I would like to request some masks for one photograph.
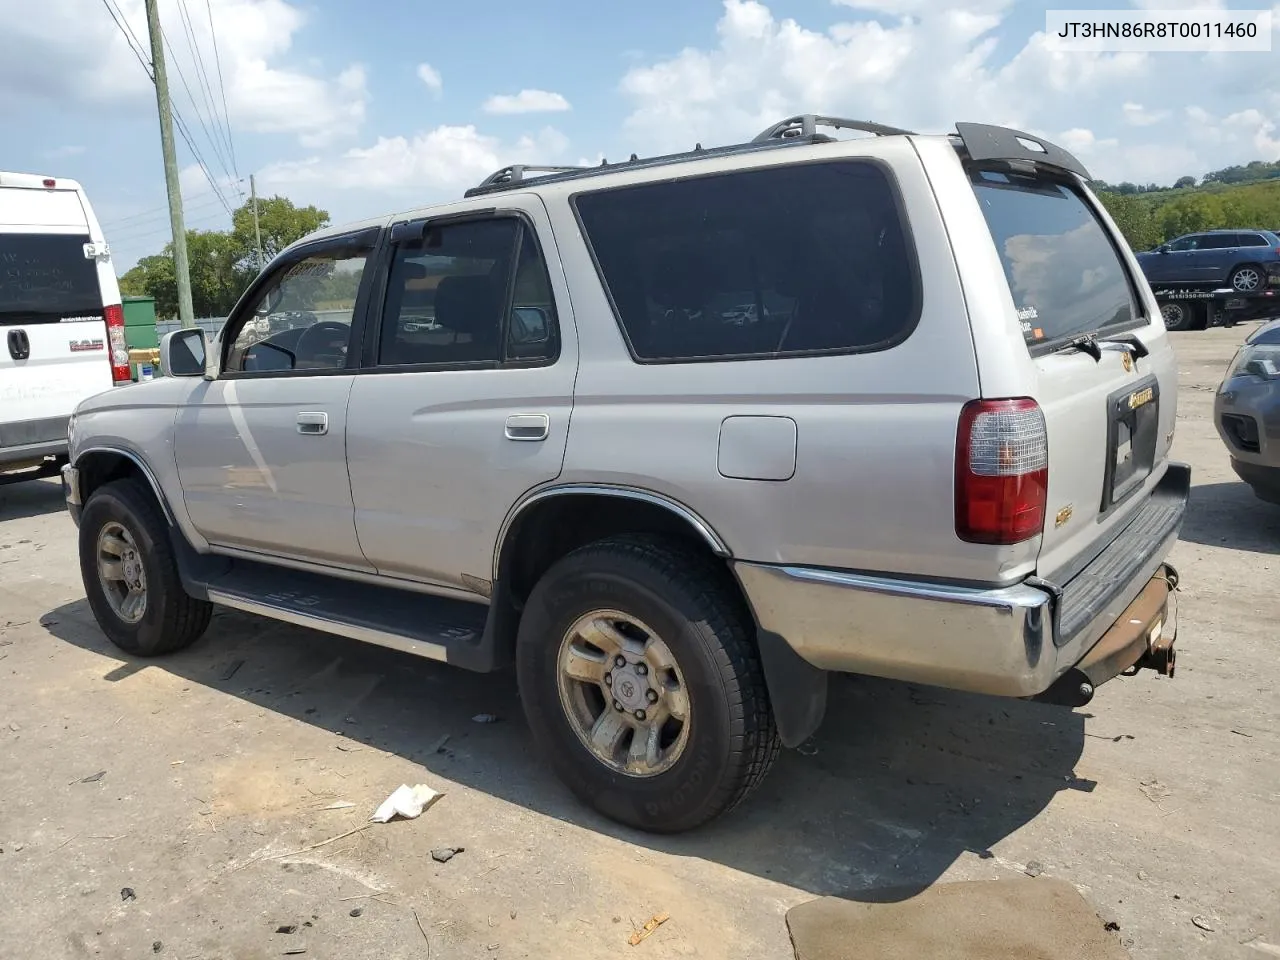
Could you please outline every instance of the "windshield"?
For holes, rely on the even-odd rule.
[[[1071,338],[1129,326],[1141,316],[1125,267],[1106,230],[1079,193],[1062,182],[1034,176],[977,170],[970,172],[973,186],[1002,262],[1025,342],[1033,352]]]
[[[87,235],[61,235],[0,232],[0,325],[70,322],[79,319],[102,319],[103,304],[98,282],[96,262],[85,257],[84,245],[90,241]]]

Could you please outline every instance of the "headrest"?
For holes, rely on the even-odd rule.
[[[437,322],[455,331],[483,331],[491,328],[496,332],[500,319],[500,294],[490,277],[483,275],[448,276],[439,283],[435,296],[435,314]]]

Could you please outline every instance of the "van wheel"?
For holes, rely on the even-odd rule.
[[[1261,268],[1252,264],[1247,264],[1238,267],[1232,272],[1229,278],[1230,287],[1239,292],[1254,292],[1263,288],[1263,273]]]
[[[533,735],[548,763],[579,798],[613,820],[646,831],[672,833],[692,829],[733,808],[761,782],[779,753],[779,744],[750,620],[726,575],[704,556],[677,542],[642,536],[619,536],[587,545],[562,558],[536,583],[523,613],[517,637],[516,666],[522,701]]]
[[[1174,331],[1189,330],[1193,322],[1193,314],[1188,304],[1178,302],[1168,302],[1161,305],[1160,310],[1167,330]]]
[[[117,647],[136,656],[155,656],[183,649],[196,641],[204,633],[210,621],[212,604],[188,596],[181,583],[166,524],[150,492],[129,478],[108,483],[92,493],[82,511],[79,533],[79,549],[82,578],[89,604],[100,627]]]

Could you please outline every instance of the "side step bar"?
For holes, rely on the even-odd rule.
[[[187,583],[187,587],[215,604],[473,669],[492,669],[493,663],[486,630],[491,608],[483,602],[472,603],[377,585],[355,582],[338,577],[288,569],[265,563],[236,559],[221,571],[198,584]]]

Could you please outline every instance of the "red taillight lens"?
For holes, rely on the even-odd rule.
[[[1048,472],[1047,435],[1043,414],[1035,400],[1021,399],[972,401],[962,409],[959,422],[956,458],[956,533],[963,541],[989,544],[1015,544],[1042,534],[1045,514]]]
[[[118,304],[105,306],[105,315],[107,327],[109,356],[114,384],[132,381],[122,306]]]

